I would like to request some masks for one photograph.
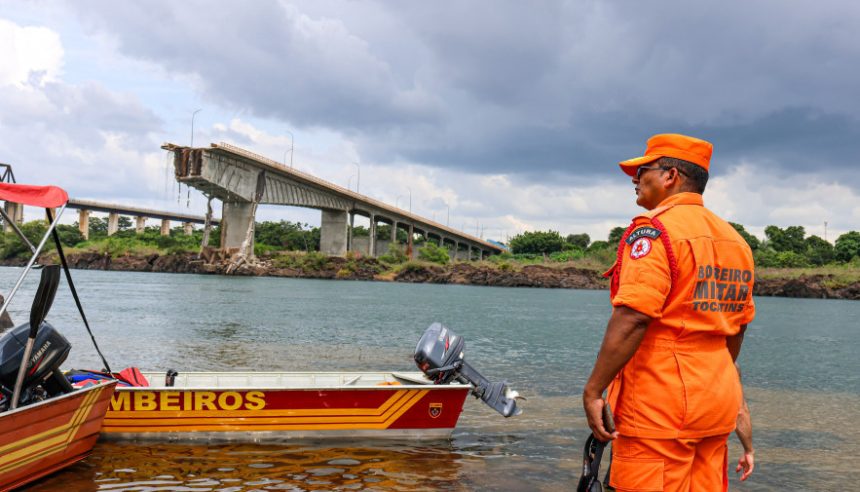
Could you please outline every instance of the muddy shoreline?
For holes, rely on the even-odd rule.
[[[575,267],[528,265],[518,268],[500,269],[494,266],[465,263],[446,265],[406,264],[397,273],[385,272],[386,267],[374,258],[350,259],[330,256],[320,268],[279,267],[270,259],[264,257],[254,264],[246,264],[233,271],[231,275],[378,281],[491,286],[506,287],[563,288],[601,290],[608,289],[608,282],[597,271]],[[124,256],[113,258],[109,255],[96,253],[80,253],[67,256],[70,267],[77,269],[146,272],[216,274],[227,275],[228,261],[205,262],[192,253],[181,253],[164,255]],[[798,298],[841,299],[860,300],[860,282],[838,287],[830,287],[832,275],[816,274],[794,278],[757,278],[753,295]],[[26,260],[16,259],[0,261],[1,266],[25,266]]]

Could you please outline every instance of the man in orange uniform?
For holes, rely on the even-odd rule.
[[[638,204],[648,211],[635,217],[619,244],[616,264],[610,269],[612,313],[595,366],[584,390],[583,401],[588,423],[598,440],[614,439],[610,483],[617,491],[727,491],[727,438],[734,428],[743,396],[734,364],[747,326],[755,312],[752,296],[754,269],[751,249],[732,226],[705,208],[702,197],[708,177],[712,145],[705,141],[679,134],[660,134],[649,139],[644,156],[619,163],[623,171],[633,178]],[[617,431],[609,435],[602,422],[603,393],[606,387]]]

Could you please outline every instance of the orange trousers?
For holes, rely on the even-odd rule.
[[[684,492],[695,491],[709,492],[728,491],[727,442],[728,434],[721,435],[697,439],[645,439],[620,436],[613,441],[610,477],[610,485],[620,492],[634,491],[641,492]]]

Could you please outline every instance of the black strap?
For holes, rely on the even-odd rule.
[[[94,346],[104,365],[106,372],[110,373],[112,372],[108,363],[99,348],[89,325],[73,282],[56,227],[52,231],[52,236],[54,240],[57,250],[68,284],[85,326],[89,334]],[[53,222],[53,217],[50,209],[46,209],[46,212],[49,224]]]
[[[583,465],[583,473],[577,485],[577,492],[598,492],[603,490],[602,486],[598,477],[600,465],[604,450],[607,444],[596,439],[592,432],[586,440],[584,448]]]

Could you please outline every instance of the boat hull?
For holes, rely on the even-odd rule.
[[[78,390],[72,393],[0,414],[0,491],[4,492],[29,483],[80,460],[89,454],[98,438],[99,432],[116,383],[111,381]]]
[[[252,386],[267,379],[266,373],[241,377],[225,373],[198,377],[193,373],[186,376],[190,384],[177,383],[174,387],[117,388],[104,422],[103,437],[163,440],[218,440],[267,441],[302,438],[371,438],[440,439],[450,437],[459,417],[470,386],[461,384],[440,386],[395,378],[381,378],[378,373],[316,373],[303,375],[309,383],[321,383],[326,387],[276,387]],[[270,380],[283,382],[301,382],[301,374],[268,374]],[[211,380],[211,385],[200,385]]]

